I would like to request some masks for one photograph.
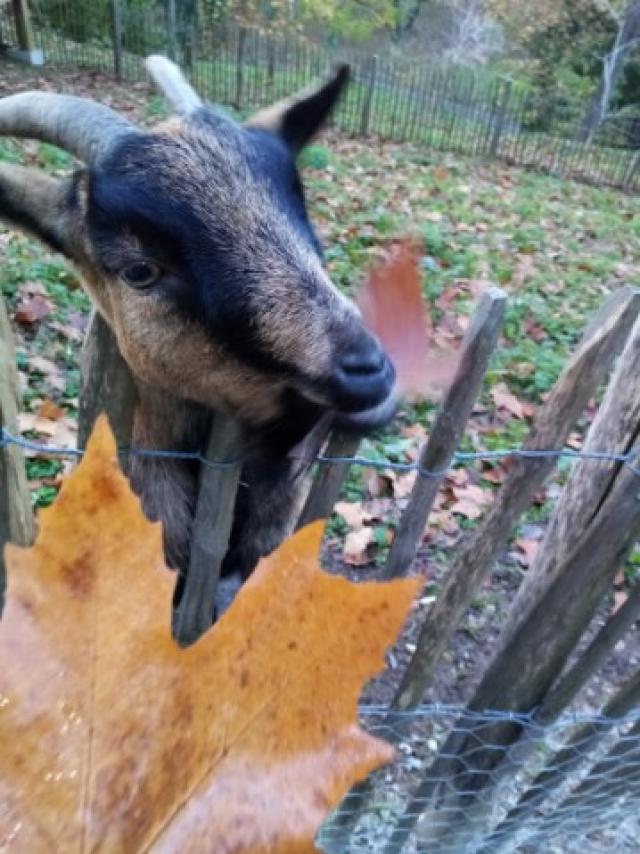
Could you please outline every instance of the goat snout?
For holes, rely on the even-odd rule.
[[[370,333],[365,333],[338,353],[330,383],[332,395],[337,409],[346,413],[363,411],[379,405],[390,397],[395,383],[395,369],[377,340]]]

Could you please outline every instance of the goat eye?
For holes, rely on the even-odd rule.
[[[160,275],[160,269],[157,265],[147,262],[139,262],[130,265],[122,269],[120,275],[130,286],[141,288],[147,287],[154,283]]]

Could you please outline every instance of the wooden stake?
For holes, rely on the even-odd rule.
[[[526,459],[518,458],[481,524],[475,530],[453,563],[441,594],[428,616],[418,641],[417,648],[404,675],[392,707],[402,712],[416,707],[422,698],[435,668],[476,591],[493,564],[496,554],[509,535],[514,525],[557,462],[552,457]],[[606,316],[590,338],[582,344],[565,369],[549,397],[538,413],[535,426],[525,444],[525,449],[534,451],[561,448],[588,401],[603,380],[621,349],[640,308],[640,293],[627,288],[624,302],[617,296],[611,300]]]
[[[31,499],[26,480],[23,452],[18,447],[7,445],[0,448],[0,615],[3,607],[5,584],[4,545],[9,542],[24,546],[32,545],[35,533],[35,527]],[[15,355],[11,328],[3,300],[0,295],[0,429],[5,429],[16,436],[18,432],[17,415],[19,397]]]
[[[199,489],[191,539],[190,561],[181,598],[174,613],[173,630],[177,641],[184,647],[195,642],[212,624],[214,617],[215,596],[222,562],[227,551],[230,537],[236,496],[242,464],[240,458],[243,450],[242,431],[238,422],[223,414],[215,414],[211,430],[206,455],[207,460],[213,462],[238,461],[219,469],[201,464]]]
[[[506,294],[498,288],[490,288],[482,295],[464,340],[459,368],[439,410],[428,440],[421,451],[419,463],[421,471],[432,473],[417,478],[407,506],[401,518],[382,577],[388,579],[404,574],[409,567],[421,542],[426,522],[445,472],[449,469],[453,453],[458,446],[480,389],[490,356],[495,348],[505,309]]]

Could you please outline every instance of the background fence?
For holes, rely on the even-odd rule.
[[[62,0],[35,0],[32,4],[32,44],[43,50],[46,64],[56,67],[97,69],[130,81],[147,79],[142,60],[147,53],[164,52],[184,65],[198,91],[215,101],[246,111],[265,105],[305,85],[336,61],[349,61],[354,79],[334,119],[337,126],[348,133],[363,134],[372,133],[389,140],[419,142],[436,149],[501,158],[511,163],[534,167],[559,175],[633,191],[640,189],[640,117],[628,115],[605,120],[589,142],[580,141],[582,122],[587,106],[559,94],[537,92],[485,72],[428,62],[376,56],[343,47],[330,50],[296,36],[274,36],[249,28],[219,24],[214,18],[186,16],[183,9],[192,5],[163,0],[154,8],[137,8],[120,0],[98,0],[84,4]],[[19,20],[13,11],[25,2],[1,6],[0,37],[6,46],[21,42]]]

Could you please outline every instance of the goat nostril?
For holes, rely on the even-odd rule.
[[[383,371],[386,360],[384,354],[380,351],[364,353],[356,351],[352,351],[343,355],[340,361],[340,367],[345,374],[352,375],[368,375],[377,374]]]
[[[337,357],[330,382],[332,405],[336,410],[351,412],[361,411],[378,405],[388,397],[392,390],[395,379],[395,371],[386,354],[373,336],[364,336],[344,347]]]

